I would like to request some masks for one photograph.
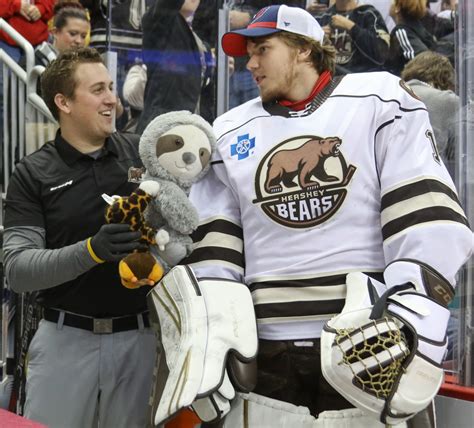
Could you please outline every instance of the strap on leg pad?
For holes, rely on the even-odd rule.
[[[257,365],[255,359],[247,363],[240,361],[233,354],[229,354],[226,366],[224,381],[220,388],[215,392],[208,396],[197,400],[191,405],[193,409],[203,422],[212,422],[221,419],[230,411],[230,401],[235,397],[235,391],[248,393],[256,387],[257,373]],[[233,393],[233,394],[226,393],[224,387],[228,381]]]

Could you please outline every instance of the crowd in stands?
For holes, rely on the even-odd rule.
[[[60,0],[3,0],[0,5],[0,16],[28,40],[35,48],[36,64],[47,65],[62,50],[83,46],[89,43],[101,52],[111,50],[117,53],[117,69],[116,90],[127,111],[117,122],[118,129],[140,133],[154,116],[171,111],[184,109],[198,113],[211,123],[215,119],[217,16],[217,3],[213,0],[122,0],[118,1]],[[435,52],[449,60],[441,64],[454,65],[454,25],[457,11],[456,0],[332,0],[236,0],[230,3],[230,29],[244,28],[259,8],[276,4],[284,4],[306,8],[318,21],[325,31],[327,43],[332,43],[337,51],[336,74],[376,71],[387,71],[403,77],[404,69],[413,59],[423,52]],[[235,58],[229,84],[229,108],[233,107],[259,95],[257,87],[246,67],[246,58]],[[451,72],[451,83],[444,88],[410,74],[410,78],[429,86],[443,97],[454,97],[454,74]],[[16,61],[20,61],[21,51],[6,34],[0,32],[0,47],[7,51]],[[439,61],[434,67],[442,67]],[[444,140],[437,143],[446,146]]]

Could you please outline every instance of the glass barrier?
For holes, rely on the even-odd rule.
[[[246,67],[246,58],[229,59],[223,53],[218,42],[228,29],[245,27],[259,7],[280,3],[305,7],[318,18],[332,4],[333,0],[296,0],[290,1],[238,0],[80,0],[90,21],[85,28],[87,34],[78,44],[86,43],[104,53],[108,66],[115,78],[117,91],[123,107],[117,111],[116,126],[118,130],[140,133],[155,116],[171,111],[188,110],[198,113],[211,123],[218,115],[257,96],[258,89]],[[473,106],[474,84],[474,13],[471,0],[459,0],[451,12],[446,2],[429,0],[429,16],[448,54],[454,45],[451,59],[455,64],[456,84],[455,91],[459,97],[455,123],[456,127],[455,143],[447,153],[447,165],[455,180],[461,200],[472,226],[474,211],[473,187],[474,183],[474,121]],[[473,372],[473,275],[471,258],[459,275],[459,284],[455,298],[451,305],[452,316],[449,328],[450,343],[444,366],[451,383],[469,387],[474,385]],[[386,0],[367,0],[363,2],[378,7],[389,31],[395,27]],[[48,41],[56,53],[64,47],[52,32]],[[37,51],[36,65],[45,65]],[[31,122],[46,122],[47,118]],[[454,32],[449,30],[449,25],[454,26]]]

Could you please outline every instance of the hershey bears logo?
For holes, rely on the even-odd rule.
[[[348,166],[340,150],[342,142],[339,137],[300,136],[285,141],[279,144],[263,158],[258,167],[255,180],[256,199],[252,203],[260,204],[263,211],[273,220],[285,226],[297,228],[308,228],[319,224],[330,218],[341,206],[347,193],[346,187],[349,183],[356,169],[353,165]]]

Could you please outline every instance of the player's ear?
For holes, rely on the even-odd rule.
[[[297,50],[297,58],[303,62],[307,62],[309,59],[311,55],[312,50],[308,47],[299,47]]]

